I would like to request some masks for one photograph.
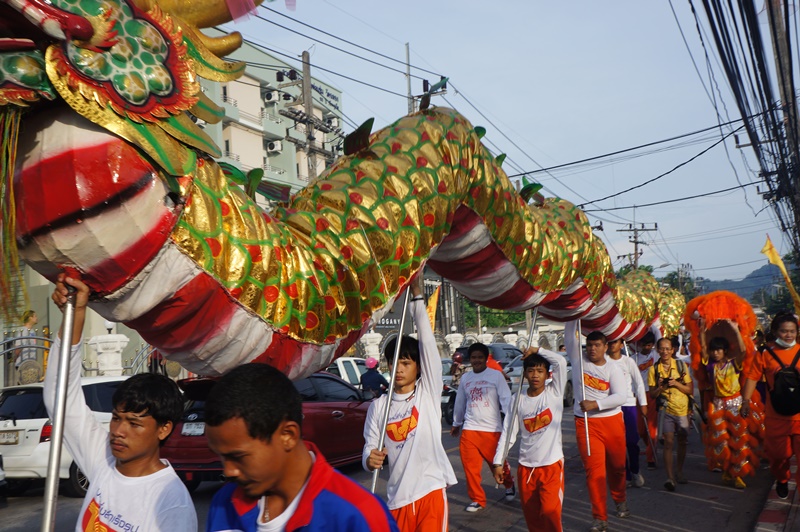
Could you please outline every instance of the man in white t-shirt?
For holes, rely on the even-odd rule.
[[[513,446],[517,433],[521,433],[517,478],[523,511],[528,529],[545,532],[560,532],[562,528],[561,517],[564,492],[564,458],[562,444],[561,422],[563,411],[563,392],[567,376],[566,360],[562,355],[533,346],[526,351],[523,363],[523,374],[529,385],[528,390],[521,396],[516,419],[506,416],[502,433],[493,462],[493,469],[496,481],[501,484],[504,479],[504,450]],[[552,380],[547,380],[552,369]]]
[[[572,368],[573,389],[580,400],[575,401],[574,409],[577,444],[584,465],[588,490],[592,508],[593,522],[590,532],[603,532],[608,530],[607,493],[607,483],[616,506],[616,515],[622,519],[630,516],[626,498],[625,464],[626,460],[625,431],[621,408],[628,394],[623,373],[606,355],[607,343],[605,336],[597,330],[586,335],[586,354],[581,353],[576,321],[565,323],[565,343]],[[589,445],[586,438],[588,425]]]
[[[503,373],[487,367],[489,348],[480,342],[470,345],[469,354],[473,372],[468,372],[463,375],[458,388],[454,412],[454,418],[451,435],[456,436],[460,434],[460,455],[466,478],[468,495],[472,502],[464,509],[469,512],[479,511],[486,506],[486,496],[481,484],[481,472],[484,461],[491,466],[495,455],[502,430],[501,412],[508,415],[511,395]],[[506,500],[513,500],[515,493],[514,482],[506,463],[504,483],[506,490]]]
[[[623,373],[626,382],[627,398],[622,407],[625,430],[625,436],[627,452],[626,477],[629,486],[634,484],[637,488],[644,486],[644,478],[639,471],[639,457],[640,453],[639,442],[638,420],[647,416],[647,392],[637,365],[631,357],[622,355],[623,339],[608,341],[607,355],[611,360],[618,364]]]
[[[645,391],[649,393],[648,378],[650,369],[659,359],[658,353],[654,350],[656,338],[652,332],[647,332],[644,336],[637,344],[636,352],[632,355],[639,370],[644,386]],[[641,439],[646,442],[655,442],[657,437],[657,409],[652,408],[647,411],[646,416],[640,416],[638,420],[639,432]],[[646,454],[647,466],[649,470],[654,470],[656,467],[653,445],[646,445]]]
[[[185,487],[171,466],[159,457],[160,446],[170,435],[183,410],[183,401],[177,385],[167,377],[148,374],[136,375],[120,383],[112,398],[112,417],[108,431],[102,427],[86,404],[80,381],[81,359],[81,339],[90,289],[83,283],[60,273],[52,299],[62,309],[67,299],[67,284],[77,289],[65,418],[64,441],[67,449],[90,483],[75,528],[78,532],[89,530],[121,530],[197,532],[197,520],[194,505]],[[59,334],[52,347],[44,384],[43,397],[48,413],[52,419],[55,403],[55,392],[61,339]]]
[[[448,530],[448,509],[446,488],[455,484],[457,480],[441,440],[441,423],[442,363],[425,306],[421,273],[411,286],[413,297],[409,307],[418,332],[418,340],[408,336],[402,337],[386,434],[384,451],[378,450],[382,422],[388,396],[384,395],[375,400],[369,408],[364,428],[365,443],[362,456],[362,465],[370,472],[382,467],[387,457],[390,475],[387,488],[388,506],[401,531],[430,530]],[[384,353],[391,369],[396,345],[396,339],[387,343]]]

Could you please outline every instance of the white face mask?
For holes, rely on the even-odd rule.
[[[785,349],[790,348],[796,345],[796,341],[792,341],[791,343],[788,343],[779,338],[778,337],[775,341],[776,344]]]

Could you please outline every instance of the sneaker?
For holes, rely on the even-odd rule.
[[[722,469],[720,467],[716,466],[712,469],[712,472],[722,472]]]
[[[599,519],[594,519],[592,526],[589,530],[589,532],[608,532],[608,526],[607,522]]]
[[[655,470],[656,468],[656,463],[654,462],[648,462],[647,465],[647,469],[650,470]]]
[[[677,477],[677,483],[680,484],[688,484],[688,480],[682,475],[684,474],[678,474]]]
[[[746,484],[741,477],[736,477],[733,484],[736,489],[744,489],[746,486]]]
[[[727,485],[732,485],[734,481],[733,477],[732,477],[729,473],[725,472],[722,475],[722,482]]]
[[[619,518],[625,518],[630,517],[631,513],[628,508],[626,500],[616,504],[616,516]]]
[[[468,512],[472,513],[477,512],[483,509],[483,508],[479,503],[475,502],[471,502],[470,504],[466,506],[465,511]]]
[[[670,479],[669,479],[664,483],[664,487],[667,491],[674,492],[676,487],[674,482]]]
[[[627,488],[629,488],[633,487],[633,480],[627,480],[626,485]]]
[[[788,487],[788,482],[776,482],[776,493],[780,499],[787,499],[789,490]]]
[[[633,476],[633,483],[635,487],[640,488],[644,486],[645,484],[645,480],[642,474],[637,474]]]
[[[512,486],[512,487],[505,490],[505,500],[508,501],[513,501],[515,497],[516,493],[515,486]]]

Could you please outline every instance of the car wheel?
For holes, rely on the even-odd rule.
[[[79,468],[75,462],[73,462],[70,467],[69,472],[69,476],[66,482],[65,492],[69,496],[79,498],[83,498],[85,495],[89,485],[89,481],[88,479]]]
[[[189,493],[193,493],[199,486],[201,482],[199,479],[188,480],[182,479],[184,485]]]
[[[32,479],[10,479],[6,479],[5,495],[13,497],[20,496],[24,494],[28,490],[32,484]]]
[[[445,421],[450,425],[452,425],[453,421],[455,403],[456,395],[452,394],[448,402],[445,406],[443,412],[443,416]]]
[[[563,403],[565,407],[569,407],[573,405],[574,401],[573,389],[573,385],[571,381],[568,381],[565,386]]]

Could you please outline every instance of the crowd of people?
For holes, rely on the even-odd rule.
[[[704,432],[709,468],[721,471],[723,481],[743,490],[746,476],[760,457],[757,441],[762,421],[766,431],[764,450],[776,482],[777,496],[787,498],[790,458],[800,451],[800,413],[789,409],[780,389],[784,373],[800,359],[795,315],[777,316],[771,325],[772,341],[745,361],[744,349],[716,336],[702,343],[702,365],[693,372],[687,363],[676,358],[673,340],[645,334],[633,353],[625,354],[624,342],[590,331],[583,350],[579,322],[565,323],[565,355],[534,346],[526,349],[522,374],[528,386],[513,397],[502,373],[488,366],[489,349],[480,342],[467,350],[471,369],[460,376],[451,435],[457,437],[470,502],[463,510],[476,513],[486,508],[486,496],[481,485],[484,461],[510,502],[518,496],[528,530],[561,530],[564,493],[564,458],[561,433],[568,360],[572,367],[572,384],[578,395],[572,412],[591,505],[593,532],[608,530],[608,491],[618,519],[631,516],[626,489],[645,485],[639,468],[640,442],[645,444],[648,469],[663,461],[664,489],[674,491],[687,482],[683,470],[688,432],[693,421],[695,378],[704,385],[701,395],[708,418]],[[332,468],[314,445],[302,439],[302,400],[289,379],[276,369],[260,364],[240,366],[216,382],[205,402],[208,446],[221,457],[227,484],[213,497],[206,530],[276,531],[280,530],[407,531],[448,530],[448,490],[457,480],[441,439],[442,363],[426,312],[421,282],[412,283],[411,314],[417,329],[417,338],[401,336],[394,382],[376,379],[370,386],[379,396],[369,408],[364,429],[363,467],[369,471],[389,469],[385,502]],[[80,391],[80,345],[89,290],[81,281],[60,275],[52,298],[60,308],[66,303],[68,285],[77,289],[65,431],[66,446],[91,483],[75,530],[97,529],[195,531],[198,521],[191,498],[171,466],[159,458],[159,449],[181,416],[181,396],[177,387],[167,376],[148,373],[132,377],[119,386],[113,398],[114,409],[108,435],[93,418]],[[50,369],[44,381],[47,411],[54,411],[56,374]],[[756,389],[763,378],[770,393],[764,417],[754,416],[760,405]],[[516,480],[509,467],[507,452],[519,440]],[[385,348],[386,363],[393,364],[397,338]],[[59,357],[60,337],[54,344],[51,357]],[[393,394],[381,394],[391,385]]]

